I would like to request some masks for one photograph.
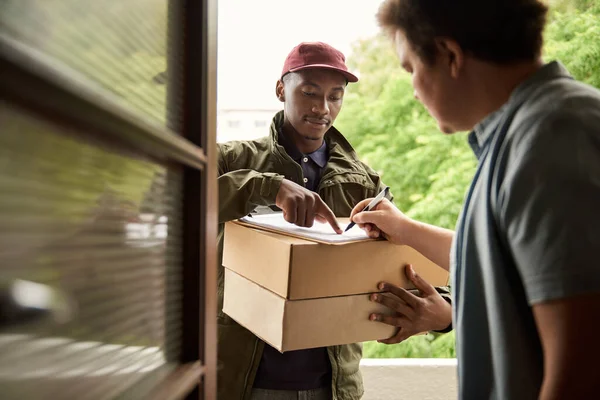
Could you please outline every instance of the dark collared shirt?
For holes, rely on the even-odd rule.
[[[323,169],[327,162],[328,157],[326,144],[324,140],[322,144],[316,151],[308,154],[304,154],[299,151],[291,139],[286,137],[283,133],[279,132],[279,144],[284,147],[288,155],[302,167],[304,178],[304,183],[305,187],[312,191],[317,191]]]
[[[292,351],[282,353],[265,343],[263,355],[257,372],[254,384],[255,388],[278,390],[309,390],[331,386],[332,379],[331,374],[331,366],[326,348],[321,348]],[[292,141],[279,132],[278,139],[279,143],[286,151],[288,155],[302,167],[305,187],[313,191],[317,190],[323,170],[327,162],[328,156],[325,141],[315,152],[308,154],[301,153]]]

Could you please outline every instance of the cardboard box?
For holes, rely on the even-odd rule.
[[[383,280],[405,288],[413,287],[405,276],[404,267],[408,264],[412,264],[418,274],[434,286],[445,286],[448,282],[448,272],[408,246],[398,246],[383,240],[375,240],[333,245],[323,244],[247,227],[234,222],[228,222],[225,227],[224,250],[223,265],[232,270],[284,298],[294,300],[370,293],[378,291],[377,284]]]
[[[281,352],[295,350],[344,344],[388,338],[395,334],[395,328],[385,324],[368,320],[370,313],[377,312],[390,314],[390,310],[379,304],[370,301],[368,294],[299,300],[287,300],[253,282],[226,268],[225,273],[225,294],[223,311],[240,324]]]
[[[395,327],[367,320],[371,312],[391,314],[391,310],[369,300],[369,294],[378,291],[377,284],[383,280],[405,288],[412,288],[404,272],[405,265],[410,263],[421,276],[435,286],[446,286],[449,273],[409,247],[394,245],[382,239],[332,245],[301,239],[229,222],[225,228],[224,254],[223,263],[225,267],[225,290],[223,311],[240,324],[281,352],[286,351],[390,338],[395,332]]]

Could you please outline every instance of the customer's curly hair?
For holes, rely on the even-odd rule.
[[[484,61],[504,64],[522,61],[531,61],[540,57],[543,40],[543,32],[546,21],[547,8],[540,0],[385,0],[380,6],[377,17],[380,26],[394,37],[398,29],[405,35],[411,46],[425,63],[431,64],[435,61],[437,53],[435,39],[440,38],[447,38],[455,40],[467,54]]]

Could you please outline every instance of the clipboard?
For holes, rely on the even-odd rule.
[[[312,228],[300,227],[284,220],[283,212],[273,212],[275,213],[252,215],[241,218],[232,222],[237,224],[256,229],[279,234],[323,244],[332,245],[336,245],[377,240],[369,237],[363,230],[356,226],[341,234],[337,234],[329,224],[315,221]],[[343,230],[350,222],[349,218],[337,218]]]

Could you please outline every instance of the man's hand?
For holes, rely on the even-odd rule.
[[[351,213],[350,219],[364,229],[370,237],[374,238],[383,237],[396,244],[404,244],[403,236],[405,228],[412,220],[406,216],[388,200],[384,198],[372,211],[362,211],[369,203],[373,199],[367,199],[360,202],[355,206]]]
[[[384,199],[371,211],[361,211],[367,206],[371,199],[360,201],[351,212],[351,220],[365,230],[370,237],[375,238],[382,237],[395,244],[410,246],[444,269],[449,270],[450,264],[450,249],[454,235],[453,231],[413,220],[405,215],[388,200]]]
[[[405,267],[405,273],[418,290],[419,295],[415,295],[408,290],[386,283],[379,283],[379,289],[390,293],[379,293],[371,295],[371,300],[382,304],[396,312],[393,316],[377,314],[371,314],[369,318],[373,321],[379,321],[398,328],[397,333],[392,337],[378,342],[389,344],[399,343],[415,334],[432,330],[444,330],[452,323],[452,309],[450,304],[437,292],[435,288],[415,273],[411,265]]]
[[[283,210],[284,220],[302,227],[309,227],[313,226],[314,220],[325,223],[329,223],[337,234],[341,234],[342,231],[333,212],[324,202],[317,193],[311,191],[285,178],[282,182],[276,197],[276,206]]]

